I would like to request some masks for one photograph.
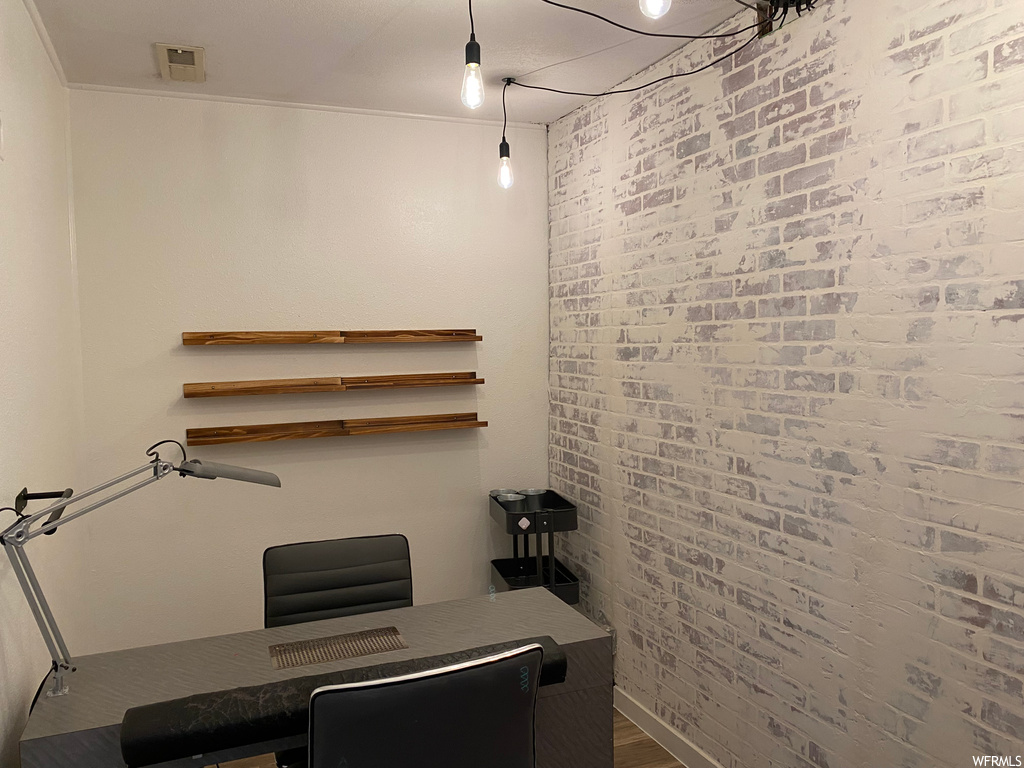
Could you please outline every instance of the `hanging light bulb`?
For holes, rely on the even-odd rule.
[[[478,109],[484,103],[484,86],[482,74],[480,67],[481,59],[481,48],[475,37],[475,25],[473,17],[472,0],[468,0],[471,31],[470,40],[466,46],[466,67],[462,84],[461,99],[464,105],[471,109]]]
[[[499,163],[498,182],[501,187],[508,190],[513,184],[514,180],[512,168],[510,160],[510,146],[503,135],[502,141],[499,146],[499,151],[500,159]]]
[[[498,182],[501,187],[508,190],[513,184],[514,179],[510,159],[510,146],[506,139],[505,133],[507,128],[507,121],[506,92],[509,86],[516,81],[514,78],[503,78],[504,82],[504,86],[502,90],[502,101],[503,119],[502,138],[499,148],[499,163]]]
[[[484,86],[482,74],[480,67],[480,46],[475,39],[475,34],[471,34],[471,38],[466,47],[466,69],[464,75],[461,96],[463,104],[471,109],[476,109],[484,103]]]
[[[644,15],[652,19],[658,19],[665,15],[671,8],[672,0],[639,0],[640,9]]]

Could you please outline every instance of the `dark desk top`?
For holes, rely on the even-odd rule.
[[[85,656],[74,659],[78,670],[68,676],[70,694],[54,698],[40,697],[22,737],[22,741],[120,724],[127,708],[203,693],[256,685],[321,673],[441,654],[546,634],[562,645],[609,637],[604,631],[544,589],[537,588],[327,620]],[[275,671],[268,652],[269,645],[385,627],[396,626],[410,648],[362,657]]]

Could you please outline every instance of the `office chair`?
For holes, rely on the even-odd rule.
[[[412,605],[412,579],[408,540],[401,534],[384,535],[288,544],[269,548],[263,554],[265,626],[272,627],[384,610]]]
[[[410,606],[413,604],[410,554],[408,540],[401,534],[384,535],[288,544],[268,548],[263,556],[265,627],[273,627]],[[279,768],[302,768],[306,761],[306,749],[296,749],[275,754]]]
[[[543,656],[541,644],[534,643],[497,654],[445,667],[390,678],[322,687],[312,691],[309,709],[309,768],[443,768],[535,768],[534,717]]]

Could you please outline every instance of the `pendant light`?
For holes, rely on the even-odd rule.
[[[505,78],[502,93],[503,123],[502,138],[499,148],[499,163],[498,182],[501,187],[508,190],[513,184],[514,180],[510,158],[510,147],[505,135],[507,124],[507,112],[505,98],[505,93],[509,85],[514,82],[514,78]]]
[[[471,34],[470,39],[466,46],[466,67],[462,85],[461,98],[464,105],[471,109],[478,109],[484,103],[484,86],[482,74],[480,67],[481,59],[481,48],[475,37],[475,28],[472,9],[472,0],[469,0],[469,9],[471,28]]]
[[[639,0],[640,11],[649,18],[654,19],[659,19],[665,15],[671,8],[672,0]]]
[[[500,159],[499,164],[498,182],[501,187],[508,190],[513,184],[514,178],[510,160],[510,148],[508,143],[504,138],[499,146]]]

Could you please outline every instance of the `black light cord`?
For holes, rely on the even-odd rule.
[[[692,40],[713,39],[733,37],[761,26],[759,23],[730,33],[707,35],[690,35],[649,32],[624,25],[594,12],[557,2],[553,0],[540,0],[547,4],[593,17],[611,25],[626,31],[648,37]]]
[[[633,88],[611,90],[599,93],[583,92],[578,92],[527,84],[515,81],[515,85],[525,88],[567,95],[594,97],[609,95],[630,93],[642,90],[656,84],[676,78],[694,75],[706,70],[724,61],[756,41],[760,35],[756,33],[752,38],[734,50],[702,67],[691,71],[669,75]]]
[[[516,81],[512,78],[505,78],[505,83],[502,92],[503,123],[502,136],[502,142],[506,141],[507,117],[506,99],[505,96],[508,86]]]
[[[469,15],[471,26],[471,39],[475,39],[475,29],[473,13],[472,0],[469,0]]]
[[[635,92],[666,81],[682,77],[691,76],[707,70],[726,60],[758,40],[762,36],[758,32],[739,47],[701,67],[690,71],[669,75],[632,88],[610,90],[601,93],[579,92],[527,84],[511,79],[509,83],[525,88],[567,95],[594,97]],[[773,6],[775,9],[770,21],[774,22],[781,15],[780,28],[785,22],[788,11],[788,4],[783,0],[783,6]],[[551,0],[541,0],[546,3]]]

